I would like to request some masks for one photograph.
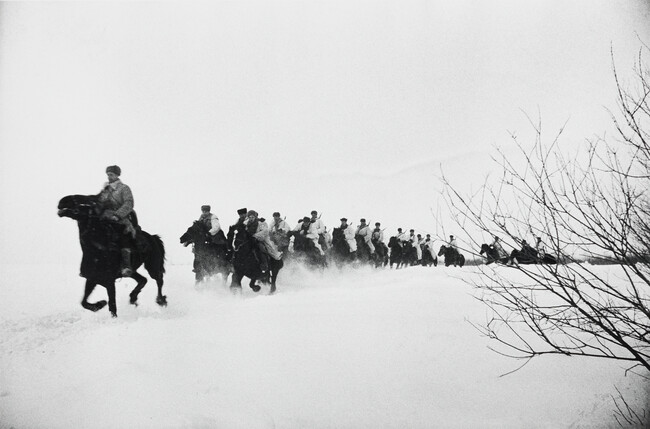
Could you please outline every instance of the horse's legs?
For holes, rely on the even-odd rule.
[[[90,295],[94,289],[97,283],[93,282],[89,280],[86,280],[84,292],[84,295],[81,302],[82,307],[91,311],[95,312],[101,309],[107,305],[107,301],[103,300],[99,301],[95,303],[89,303],[88,299]]]
[[[108,304],[109,310],[112,316],[113,317],[117,317],[116,298],[116,293],[115,282],[116,281],[112,280],[105,285],[107,290],[108,298]]]
[[[250,281],[249,285],[251,289],[255,292],[259,292],[261,289],[261,287],[260,286],[256,284],[256,279],[254,278]]]
[[[162,290],[164,283],[163,277],[161,273],[160,276],[156,277],[155,280],[156,280],[158,293],[157,292],[156,303],[160,306],[167,306],[167,304],[166,295],[162,295]]]
[[[279,270],[277,269],[272,269],[271,274],[271,284],[269,294],[271,294],[275,293],[276,289],[276,282]]]
[[[232,275],[231,280],[230,289],[232,293],[241,293],[242,286],[241,285],[241,277],[235,270]]]
[[[146,284],[147,280],[145,277],[134,271],[130,277],[134,279],[137,283],[136,286],[129,295],[130,299],[130,304],[137,305],[137,299],[139,294]]]

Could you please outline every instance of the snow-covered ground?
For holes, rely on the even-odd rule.
[[[165,290],[170,305],[162,309],[155,304],[155,287],[152,280],[141,294],[139,307],[128,306],[128,293],[135,284],[130,280],[118,281],[118,319],[111,319],[107,310],[91,313],[79,306],[83,285],[76,266],[47,265],[1,266],[0,293],[0,428],[385,428],[476,427],[511,428],[615,427],[613,398],[619,389],[635,407],[648,400],[641,381],[616,362],[563,357],[541,357],[506,377],[499,376],[518,367],[521,363],[487,350],[490,343],[468,323],[486,321],[486,308],[472,296],[476,292],[459,277],[470,277],[476,268],[452,269],[415,267],[402,270],[329,271],[323,274],[288,269],[281,272],[277,295],[255,294],[245,285],[242,297],[234,297],[218,281],[195,288],[190,266],[168,264]],[[90,300],[104,299],[106,290],[99,287]]]

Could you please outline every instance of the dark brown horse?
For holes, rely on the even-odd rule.
[[[499,257],[498,251],[491,245],[484,243],[481,246],[480,254],[485,255],[486,259],[486,265],[496,262],[498,263],[507,264],[509,260],[509,257]]]
[[[465,263],[465,257],[453,248],[442,244],[438,253],[438,256],[444,256],[445,260],[445,267],[452,265],[462,267]]]
[[[124,226],[118,223],[109,221],[102,218],[103,209],[96,195],[70,195],[61,199],[58,205],[58,216],[63,217],[69,217],[77,222],[79,229],[79,238],[83,254],[81,265],[80,275],[86,279],[85,290],[81,305],[88,310],[97,311],[106,306],[107,302],[103,300],[93,303],[88,303],[88,298],[97,285],[102,285],[107,289],[109,310],[113,317],[117,317],[117,312],[115,294],[115,280],[120,277],[120,255],[119,240],[124,231]],[[151,277],[156,280],[158,288],[156,302],[161,306],[167,306],[166,296],[162,295],[164,270],[165,251],[163,243],[159,236],[149,234],[144,231],[138,231],[135,248],[132,252],[132,261],[133,272],[129,277],[134,279],[138,283],[130,294],[130,303],[136,305],[138,295],[147,282],[146,278],[137,273],[137,269],[143,264]]]
[[[210,277],[216,274],[220,274],[225,284],[231,268],[228,258],[228,248],[226,238],[222,230],[219,231],[214,238],[208,234],[209,229],[205,223],[200,221],[195,221],[180,238],[180,243],[186,246],[190,244],[194,244],[194,256],[193,269],[195,273],[195,279],[197,283],[201,282]]]
[[[276,292],[276,283],[279,272],[284,265],[283,259],[277,260],[268,256],[268,265],[269,271],[266,277],[262,271],[262,266],[256,249],[257,243],[254,237],[248,233],[245,225],[241,224],[237,224],[230,227],[228,235],[228,244],[232,254],[232,263],[233,271],[230,288],[233,293],[240,293],[242,287],[241,282],[244,277],[248,277],[251,280],[249,286],[254,292],[258,292],[262,289],[256,282],[258,281],[270,283],[270,294]]]

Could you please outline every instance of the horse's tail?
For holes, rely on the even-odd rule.
[[[160,236],[156,235],[150,235],[150,239],[151,251],[150,255],[146,258],[144,262],[145,268],[153,277],[157,277],[154,273],[162,276],[165,272],[164,264],[165,258],[165,251],[164,244]]]

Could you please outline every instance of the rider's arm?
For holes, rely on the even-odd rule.
[[[134,205],[134,199],[131,191],[129,186],[125,185],[121,188],[120,192],[123,202],[123,204],[115,211],[115,215],[121,219],[125,218],[133,211]]]

